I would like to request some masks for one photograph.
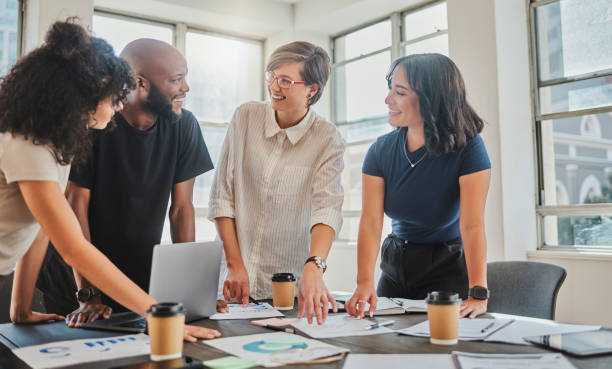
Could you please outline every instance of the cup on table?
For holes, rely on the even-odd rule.
[[[427,314],[429,322],[430,332],[430,342],[434,344],[443,345],[453,345],[458,343],[458,335],[459,317],[461,300],[458,293],[443,291],[435,291],[429,293],[426,299],[427,307]]]
[[[294,308],[295,285],[296,277],[291,273],[277,273],[272,276],[273,307],[279,310],[290,310]]]
[[[182,356],[183,344],[183,337],[185,318],[185,310],[181,303],[167,302],[165,303],[159,303],[151,306],[147,313],[147,324],[151,350],[151,360],[158,361],[180,358]]]

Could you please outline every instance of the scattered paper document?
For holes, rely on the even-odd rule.
[[[494,369],[519,369],[523,368],[530,369],[576,369],[574,365],[569,362],[561,353],[529,354],[478,354],[458,352],[453,352],[453,355],[459,365],[460,369],[479,369],[483,368]]]
[[[374,315],[393,315],[402,314],[408,312],[427,312],[427,305],[425,300],[415,300],[399,298],[378,297],[376,310],[375,310]],[[345,303],[351,298],[352,294],[347,292],[336,291],[331,293],[334,298],[339,304],[338,306],[341,310],[340,303]],[[364,312],[368,311],[370,307],[369,303],[365,302]]]
[[[233,356],[229,356],[211,360],[205,361],[203,364],[208,367],[214,369],[247,369],[258,365],[255,360],[249,359],[240,358]]]
[[[201,341],[205,344],[241,358],[255,360],[257,364],[267,367],[272,367],[284,365],[293,362],[304,362],[320,358],[337,355],[350,351],[341,347],[330,345],[326,343],[310,339],[297,335],[280,332],[277,333],[270,333],[231,337],[214,339],[215,340]]]
[[[247,307],[243,307],[242,304],[228,304],[229,311],[225,313],[217,313],[210,316],[210,319],[215,320],[228,320],[251,319],[255,319],[273,317],[282,317],[285,315],[275,309],[268,303],[249,303]]]
[[[370,369],[374,368],[397,369],[416,368],[439,369],[456,369],[452,359],[452,355],[448,354],[349,354],[344,364],[343,369]]]
[[[365,328],[377,322],[365,319],[358,319],[345,314],[329,315],[326,320],[322,325],[317,325],[316,318],[311,325],[305,318],[295,321],[292,325],[297,329],[314,338],[327,338],[351,336],[374,335],[394,332],[395,331],[386,327],[382,327],[370,329]]]
[[[87,339],[63,341],[14,349],[13,353],[31,367],[35,369],[44,368],[53,368],[73,365],[91,362],[103,361],[150,354],[149,336],[143,334],[128,335],[106,338]]]
[[[472,341],[483,340],[494,332],[512,323],[512,319],[474,319],[464,318],[459,320],[459,340],[468,341]],[[427,319],[426,321],[404,329],[396,331],[397,333],[414,336],[423,337],[430,337],[429,321]]]
[[[513,323],[495,332],[486,338],[485,341],[490,342],[499,342],[526,345],[531,345],[527,342],[522,337],[567,333],[589,331],[598,330],[602,326],[569,324],[564,324],[549,320],[511,315],[492,313],[494,317],[502,319],[510,318],[515,319]]]

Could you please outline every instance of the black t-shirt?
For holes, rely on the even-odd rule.
[[[89,222],[92,243],[131,279],[147,292],[149,285],[153,246],[160,242],[169,199],[174,184],[185,181],[212,169],[213,165],[196,118],[191,112],[183,109],[180,119],[174,121],[158,118],[153,127],[146,131],[141,131],[128,124],[119,113],[116,117],[117,127],[113,130],[94,131],[93,150],[87,165],[71,168],[70,180],[83,187],[90,189]]]

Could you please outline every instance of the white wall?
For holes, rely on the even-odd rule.
[[[23,49],[25,54],[41,44],[50,25],[58,20],[66,20],[66,18],[77,16],[80,20],[80,24],[90,30],[93,14],[93,0],[55,0],[51,1],[47,0],[28,0],[26,3],[26,9],[24,22]]]

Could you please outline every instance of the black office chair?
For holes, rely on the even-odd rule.
[[[487,263],[487,281],[491,294],[488,304],[487,312],[494,312],[548,319],[554,319],[557,294],[567,274],[564,268],[547,263],[523,261],[503,261]]]

